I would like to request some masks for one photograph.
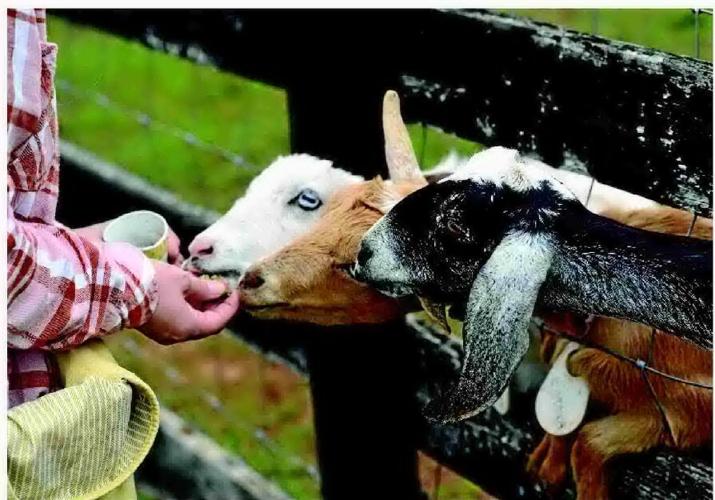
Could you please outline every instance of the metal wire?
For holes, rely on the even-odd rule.
[[[583,345],[599,350],[620,360],[631,364],[639,368],[646,384],[663,421],[664,428],[668,431],[671,439],[675,442],[675,438],[663,407],[647,374],[652,373],[672,381],[713,391],[713,386],[692,381],[663,372],[652,367],[654,345],[655,341],[656,329],[652,328],[651,339],[649,347],[648,360],[635,359],[621,354],[608,348],[586,340],[595,315],[589,315],[586,321],[586,327],[582,335],[577,337],[548,328],[544,322],[533,319],[532,321],[539,329],[574,341]],[[596,180],[592,176],[584,206],[588,207]],[[698,217],[698,213],[694,213],[686,237],[691,236]],[[700,9],[693,9],[697,19]],[[699,43],[697,51],[699,55]]]
[[[590,341],[583,337],[576,336],[553,329],[547,326],[543,320],[533,318],[532,323],[543,332],[547,332],[575,342],[587,347],[596,349],[605,353],[613,357],[656,375],[672,381],[708,390],[713,390],[713,386],[711,385],[689,380],[670,374],[649,366],[648,362],[639,358],[632,358],[622,354],[609,348]]]
[[[591,176],[591,181],[585,202],[584,206],[587,208],[591,198],[593,189],[596,182],[595,178]]]
[[[687,237],[691,237],[693,231],[698,217],[698,215],[697,213],[693,213],[693,218],[690,224],[688,231],[686,235]]]
[[[644,364],[641,368],[641,375],[648,388],[655,405],[660,415],[663,426],[667,431],[671,440],[671,444],[675,444],[675,437],[669,422],[664,408],[657,395],[647,372],[643,369]],[[656,328],[652,328],[651,333],[651,337],[649,346],[648,359],[647,363],[648,365],[652,364],[656,332]]]
[[[191,391],[210,408],[218,413],[233,425],[239,427],[248,432],[267,450],[274,455],[284,458],[303,471],[315,480],[319,482],[319,474],[315,466],[305,462],[302,458],[287,450],[269,437],[263,429],[246,424],[239,419],[236,414],[227,411],[220,398],[211,392],[203,389],[199,391],[194,389],[194,385],[169,361],[165,359],[159,365],[153,360],[149,359],[147,355],[133,339],[127,337],[121,342],[121,346],[133,355],[152,366],[159,366],[166,377],[171,383],[181,387],[181,391]]]
[[[700,15],[700,9],[693,9],[694,17],[695,31],[694,29],[695,35],[695,57],[699,59],[700,57],[700,25],[699,21]]]
[[[77,86],[65,79],[57,79],[56,87],[69,94],[93,102],[99,106],[116,112],[134,121],[140,125],[158,132],[169,134],[179,139],[189,146],[227,161],[240,168],[254,169],[258,167],[249,163],[241,156],[223,147],[208,142],[198,137],[194,133],[156,119],[144,111],[129,107],[114,100],[107,95],[102,93],[88,90]]]

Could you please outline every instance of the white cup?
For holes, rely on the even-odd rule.
[[[140,210],[125,214],[115,219],[107,225],[103,232],[103,241],[108,242],[126,242],[140,249],[147,257],[166,262],[168,257],[168,241],[169,227],[164,217],[157,213],[146,210]]]

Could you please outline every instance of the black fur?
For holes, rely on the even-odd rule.
[[[398,203],[363,240],[356,268],[357,277],[395,295],[414,293],[441,302],[464,305],[473,291],[466,313],[472,307],[472,325],[465,324],[465,364],[462,378],[452,393],[432,415],[442,420],[454,420],[481,410],[496,399],[522,354],[522,347],[516,348],[525,332],[509,332],[507,325],[520,330],[535,304],[545,307],[628,319],[678,334],[706,348],[712,349],[712,242],[656,233],[628,227],[589,212],[576,199],[564,196],[545,182],[523,192],[488,182],[448,180],[419,190]],[[474,305],[476,277],[488,267],[490,275],[477,292],[492,294],[502,305],[499,313],[513,318],[493,317],[494,302]],[[398,270],[394,273],[376,268],[386,240]],[[500,251],[506,241],[517,241],[510,248],[518,248],[520,234],[525,242],[535,241],[533,253]],[[517,266],[501,265],[488,259],[493,255],[521,257]],[[528,273],[541,273],[540,281],[523,280]],[[533,300],[518,298],[519,293],[534,293]],[[486,325],[474,324],[475,319],[489,317]],[[496,380],[476,380],[472,377],[489,377],[491,372]],[[482,342],[468,335],[489,336]],[[532,269],[529,255],[539,264]],[[495,337],[488,329],[502,332]]]

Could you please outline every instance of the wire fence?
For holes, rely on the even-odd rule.
[[[237,167],[254,169],[258,168],[246,161],[244,157],[224,147],[209,142],[199,137],[192,132],[154,118],[148,112],[130,107],[120,103],[104,93],[89,90],[81,87],[65,79],[57,79],[56,87],[70,96],[96,103],[99,107],[115,112],[136,123],[155,132],[168,134],[182,141],[187,145],[200,151],[212,155]]]

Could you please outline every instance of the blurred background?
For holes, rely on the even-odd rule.
[[[256,174],[279,155],[290,153],[286,95],[282,90],[180,59],[51,15],[48,21],[48,38],[59,45],[56,85],[61,137],[176,194],[180,199],[224,213]],[[172,347],[156,346],[140,336],[123,335],[112,338],[110,346],[121,364],[136,372],[154,388],[161,402],[229,451],[240,455],[249,465],[296,499],[313,499],[319,497],[308,382],[285,367],[256,354],[230,334]],[[695,16],[690,9],[657,10],[509,10],[511,14],[683,55],[712,61],[712,15]],[[413,142],[424,167],[431,167],[450,150],[469,155],[481,146],[418,124],[409,127]],[[463,498],[478,495],[478,488],[421,456],[421,477],[425,491],[433,492],[439,483],[439,498]],[[149,490],[141,492],[143,498],[153,498]]]

